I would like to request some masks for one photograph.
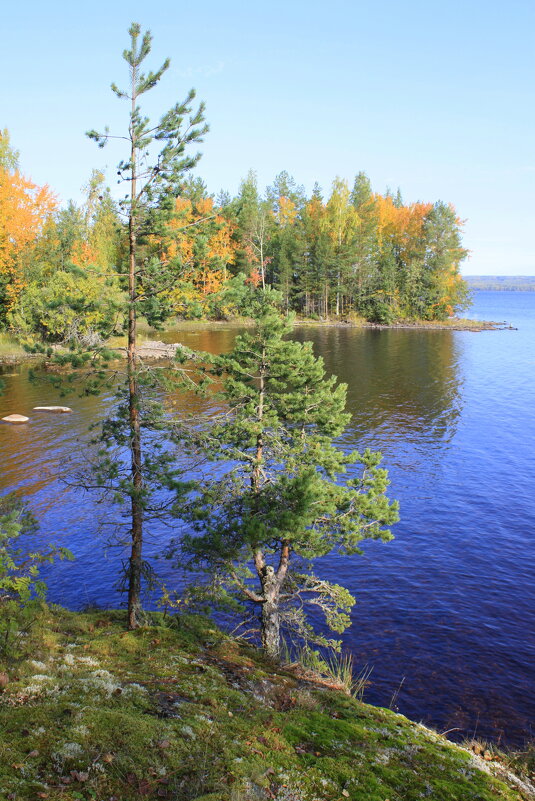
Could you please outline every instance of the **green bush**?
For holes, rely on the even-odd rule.
[[[46,278],[42,276],[28,285],[21,294],[8,317],[9,328],[19,336],[28,338],[36,337],[41,341],[49,343],[79,343],[92,345],[99,340],[110,336],[120,321],[123,302],[117,281],[73,266],[67,271],[60,271]]]
[[[20,535],[31,535],[37,533],[37,522],[21,500],[11,493],[0,500],[0,657],[12,657],[16,655],[16,646],[21,634],[30,628],[45,599],[46,591],[46,584],[39,576],[39,569],[42,564],[52,562],[56,557],[72,559],[72,555],[67,549],[50,546],[44,551],[30,551],[19,544]]]

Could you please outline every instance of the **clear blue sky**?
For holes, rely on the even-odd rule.
[[[466,221],[465,244],[473,253],[463,272],[478,274],[535,274],[534,216],[535,44],[535,3],[531,0],[473,0],[437,2],[418,0],[329,0],[272,0],[265,2],[234,0],[197,2],[98,0],[86,3],[35,0],[5,1],[2,11],[0,126],[9,128],[14,145],[21,151],[21,169],[37,183],[49,183],[62,199],[78,199],[93,167],[113,166],[120,154],[111,150],[99,151],[83,132],[109,123],[112,129],[124,130],[126,106],[111,94],[109,82],[124,83],[127,68],[120,55],[128,43],[127,28],[133,20],[153,31],[152,67],[169,55],[173,64],[158,89],[152,92],[148,112],[161,113],[193,86],[205,101],[211,130],[202,148],[204,156],[197,170],[214,193],[223,187],[234,193],[250,167],[256,170],[262,187],[284,168],[310,191],[316,179],[326,191],[337,174],[351,181],[358,170],[366,170],[376,191],[400,187],[405,201],[451,201]]]

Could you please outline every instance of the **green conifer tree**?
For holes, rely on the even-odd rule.
[[[151,51],[152,38],[149,30],[142,34],[140,26],[134,22],[129,29],[130,45],[123,53],[129,72],[129,86],[124,91],[112,83],[111,88],[119,99],[126,99],[130,104],[127,132],[117,137],[112,135],[107,128],[102,132],[91,130],[87,135],[102,147],[113,137],[128,141],[129,153],[118,165],[119,179],[128,182],[130,190],[121,203],[127,218],[129,235],[128,280],[127,416],[126,433],[118,423],[107,427],[107,440],[115,439],[117,443],[128,444],[131,458],[130,480],[122,484],[122,493],[129,496],[131,508],[131,552],[128,571],[128,618],[131,629],[139,625],[141,609],[143,522],[147,493],[145,486],[142,452],[142,394],[140,384],[137,332],[137,318],[142,313],[151,322],[161,322],[170,310],[161,303],[162,289],[175,279],[159,261],[145,261],[139,256],[143,236],[156,230],[162,215],[172,210],[174,195],[179,192],[186,172],[198,162],[200,154],[189,156],[186,152],[188,145],[201,141],[208,127],[204,124],[204,104],[194,112],[191,105],[196,94],[192,89],[184,101],[177,103],[154,124],[142,112],[139,102],[141,96],[156,86],[170,65],[168,58],[157,71],[142,72],[143,63]],[[126,409],[120,405],[119,412]]]
[[[358,210],[362,206],[370,201],[372,197],[372,189],[370,180],[365,172],[361,171],[356,175],[351,193],[351,202]]]
[[[271,657],[279,657],[282,623],[302,637],[326,644],[326,639],[314,634],[303,609],[307,603],[322,611],[330,629],[341,632],[350,624],[348,612],[355,601],[346,589],[314,575],[311,563],[332,551],[348,555],[359,553],[359,544],[364,538],[391,539],[391,532],[384,527],[398,520],[397,503],[390,503],[385,494],[388,483],[386,471],[379,468],[380,453],[346,453],[333,443],[350,418],[345,411],[346,386],[326,377],[322,359],[314,357],[311,344],[285,340],[292,326],[275,310],[280,302],[279,294],[268,290],[255,293],[252,305],[255,329],[238,337],[230,354],[207,358],[207,372],[223,384],[219,396],[224,406],[223,412],[189,428],[183,423],[177,431],[177,441],[196,454],[223,464],[207,479],[199,483],[187,505],[181,499],[177,514],[192,525],[194,532],[182,540],[181,549],[197,566],[203,565],[218,585],[260,608],[262,646]],[[358,462],[363,468],[358,476],[351,467]]]

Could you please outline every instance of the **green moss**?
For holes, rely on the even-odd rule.
[[[159,798],[175,801],[315,801],[349,799],[356,801],[411,801],[423,798],[458,801],[521,800],[519,793],[481,770],[475,757],[403,717],[302,680],[282,669],[274,671],[258,652],[226,637],[204,618],[180,617],[167,626],[162,616],[154,616],[155,625],[127,633],[122,612],[75,614],[56,608],[45,612],[26,643],[27,656],[19,662],[0,666],[11,679],[0,697],[0,799],[26,801],[42,798],[64,801]]]

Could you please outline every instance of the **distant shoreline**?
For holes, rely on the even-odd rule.
[[[511,276],[473,275],[471,276],[462,276],[471,291],[535,291],[535,276]]]

